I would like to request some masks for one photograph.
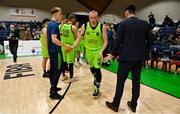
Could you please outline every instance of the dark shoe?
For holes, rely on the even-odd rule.
[[[57,87],[56,90],[56,91],[60,91],[62,89]]]
[[[13,62],[17,62],[17,59],[13,59]]]
[[[100,95],[99,88],[95,87],[94,91],[92,95],[94,99],[97,99],[99,96]]]
[[[65,98],[57,93],[52,93],[48,96],[52,99],[62,99]]]
[[[127,104],[129,108],[130,108],[132,112],[136,112],[136,108],[133,107],[130,101],[128,101]]]
[[[113,105],[114,104],[107,101],[106,102],[106,106],[116,112],[118,112],[118,108],[117,108]]]
[[[45,72],[47,73],[43,73],[43,78],[48,78],[49,77],[49,73]]]

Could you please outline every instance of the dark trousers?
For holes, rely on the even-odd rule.
[[[10,51],[13,56],[13,60],[16,61],[17,59],[17,54],[18,44],[18,40],[9,40],[9,47]]]
[[[56,92],[58,91],[56,90],[59,79],[62,71],[62,65],[63,67],[62,63],[63,64],[62,54],[60,53],[49,53],[50,61],[50,78],[49,76],[51,85],[50,92],[50,94],[52,94]]]
[[[116,86],[116,90],[115,95],[113,101],[114,107],[115,105],[118,109],[120,104],[120,103],[122,95],[123,95],[124,85],[125,82],[127,78],[130,71],[131,71],[132,75],[132,97],[131,102],[133,107],[136,108],[137,104],[137,101],[139,97],[140,91],[140,77],[142,65],[143,62],[139,61],[137,62],[120,62],[118,66],[117,82]]]
[[[96,82],[100,84],[102,79],[101,69],[99,68],[91,67],[90,70],[92,74],[93,74],[95,79],[94,78],[94,83],[96,83]]]
[[[70,77],[72,80],[74,73],[74,66],[73,68],[74,64],[72,63],[68,64],[69,67]]]

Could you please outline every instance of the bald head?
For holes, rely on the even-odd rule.
[[[98,13],[97,11],[93,10],[89,12],[89,21],[92,27],[94,24],[96,26],[97,23],[99,18]]]
[[[10,26],[10,30],[13,31],[15,30],[15,25],[11,24]]]
[[[89,12],[89,15],[94,14],[96,14],[98,17],[98,12],[95,10],[93,10]]]

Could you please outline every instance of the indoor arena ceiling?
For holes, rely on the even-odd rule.
[[[89,10],[90,10],[94,9],[98,11],[100,13],[102,13],[108,6],[113,0],[44,0],[46,1],[42,0],[0,0],[1,1],[0,5],[10,6],[25,7],[25,6],[30,7],[41,9],[48,10],[52,8],[52,7],[56,5],[62,7],[62,9],[63,9],[67,12],[71,12],[71,9],[76,9],[74,8],[79,7],[79,9],[86,10],[84,9]],[[73,7],[69,7],[67,6],[72,6],[73,3]]]
[[[76,0],[79,2],[89,9],[90,10],[94,9],[95,10],[96,10],[101,14],[109,5],[112,1],[113,0]]]
[[[119,15],[119,14],[123,12],[125,6],[129,5],[130,4],[135,4],[138,8],[137,10],[143,9],[143,8],[155,3],[163,1],[164,0],[0,0],[0,6],[4,6],[25,7],[34,8],[43,10],[50,11],[51,8],[55,6],[58,6],[62,8],[64,13],[81,12],[89,12],[89,10],[94,9],[98,11],[102,14],[105,12],[108,13],[114,13]],[[108,9],[109,5],[111,8],[112,9]],[[173,0],[176,1],[180,1],[178,0]],[[170,1],[172,0],[168,0]]]

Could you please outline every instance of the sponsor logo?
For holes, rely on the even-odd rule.
[[[96,35],[99,36],[101,34],[98,32],[96,32]]]
[[[88,31],[85,33],[88,35],[90,35],[90,32]]]
[[[5,49],[9,50],[7,49],[9,49],[9,45],[5,45]]]
[[[30,51],[33,53],[35,53],[36,50],[34,48]]]
[[[31,63],[24,63],[22,64],[16,64],[7,66],[6,72],[5,73],[4,80],[18,78],[26,77],[30,76],[34,76],[35,74],[34,75],[33,70],[30,64]]]

